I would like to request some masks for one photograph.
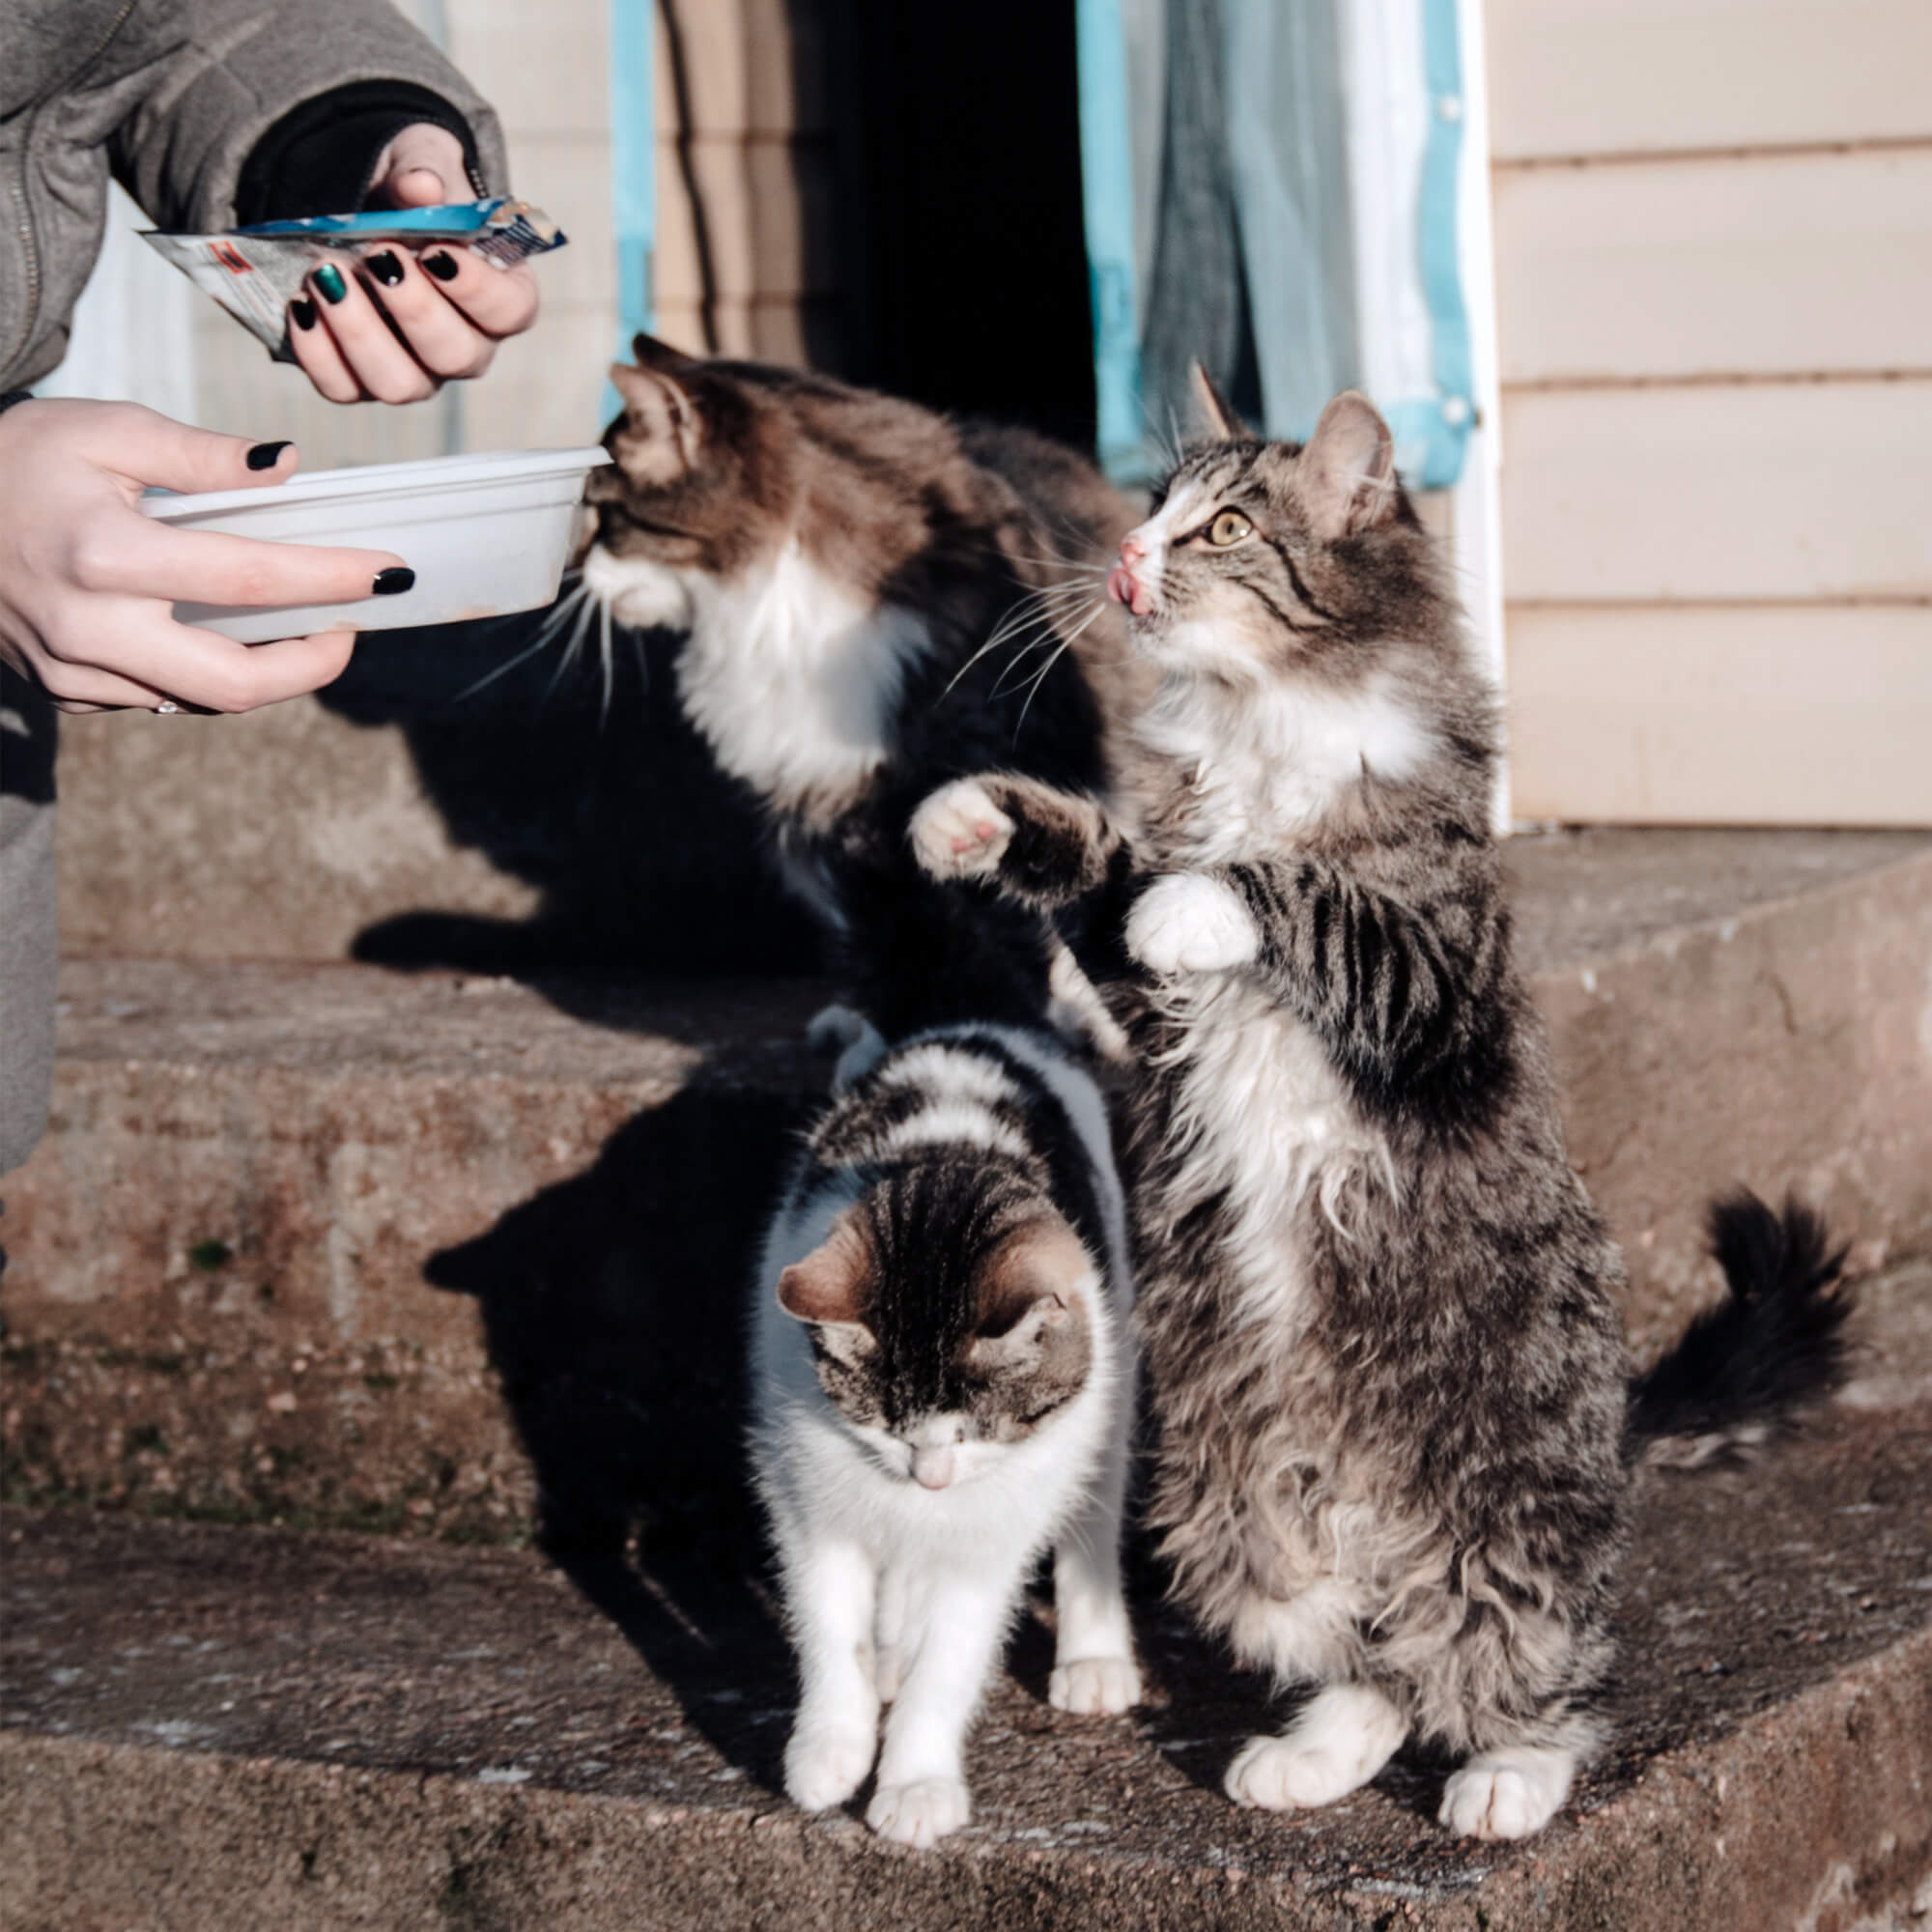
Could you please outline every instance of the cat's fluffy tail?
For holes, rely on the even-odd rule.
[[[1846,1248],[1832,1249],[1821,1218],[1791,1201],[1779,1215],[1747,1189],[1713,1205],[1710,1219],[1712,1245],[1729,1285],[1725,1299],[1694,1320],[1671,1350],[1633,1383],[1630,1420],[1633,1453],[1649,1465],[1690,1468],[1733,1459],[1791,1429],[1799,1411],[1828,1396],[1843,1379],[1848,1347],[1841,1328],[1854,1300],[1840,1281]]]

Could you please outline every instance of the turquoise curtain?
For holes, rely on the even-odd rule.
[[[1078,0],[1083,162],[1102,461],[1115,477],[1135,481],[1159,473],[1188,428],[1187,363],[1198,356],[1246,416],[1275,437],[1305,439],[1329,396],[1348,385],[1366,388],[1391,421],[1404,472],[1416,487],[1448,488],[1459,475],[1473,416],[1473,385],[1456,231],[1462,113],[1457,0]]]

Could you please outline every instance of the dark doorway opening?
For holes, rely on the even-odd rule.
[[[840,189],[831,244],[843,319],[839,375],[943,410],[1026,423],[1084,450],[1094,447],[1095,416],[1080,153],[1073,0],[977,0],[970,7],[888,0],[793,0],[823,8],[826,60],[819,75],[838,147]]]

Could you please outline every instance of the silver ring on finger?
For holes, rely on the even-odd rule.
[[[164,698],[154,707],[154,715],[162,716],[183,715],[184,706],[171,699]]]

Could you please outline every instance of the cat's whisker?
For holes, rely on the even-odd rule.
[[[1052,626],[1056,621],[1052,610],[1041,608],[1044,601],[1078,591],[1078,597],[1065,597],[1069,607],[1075,608],[1093,593],[1090,585],[1063,585],[1047,591],[1032,593],[1012,607],[984,643],[963,664],[945,688],[941,697],[949,695],[981,659],[1003,644],[1034,628]]]
[[[994,647],[1030,631],[1052,625],[1061,618],[1083,609],[1094,596],[1094,586],[1079,586],[1081,595],[1062,600],[1053,605],[1037,607],[1001,624],[988,639],[988,647]]]
[[[463,702],[527,661],[550,647],[567,620],[574,614],[574,610],[588,593],[588,586],[579,583],[562,596],[546,615],[532,642],[504,663],[475,681],[457,695],[456,702]]]
[[[1031,704],[1044,681],[1060,659],[1082,634],[1106,609],[1105,603],[1097,603],[1094,609],[1063,640],[1058,649],[1054,651],[1034,680],[1015,726],[1015,738],[1022,726]]]
[[[612,612],[610,603],[599,599],[600,634],[599,645],[603,675],[602,700],[600,710],[600,727],[608,720],[613,694],[614,665],[612,642]]]
[[[1015,639],[1027,639],[1018,648],[1016,655],[1023,655],[1043,640],[1059,634],[1062,622],[1078,614],[1086,607],[1084,602],[1058,612],[1044,614],[1030,623],[1004,631],[990,639],[988,647],[1011,642]]]
[[[1016,561],[1035,564],[1046,567],[1099,574],[1103,574],[1113,566],[1107,561],[1085,561],[1056,556],[1042,556],[1014,552],[1002,553]]]
[[[557,665],[546,689],[541,702],[548,705],[564,674],[574,667],[587,637],[591,619],[595,611],[603,608],[601,600],[589,599],[580,604],[575,620]]]

